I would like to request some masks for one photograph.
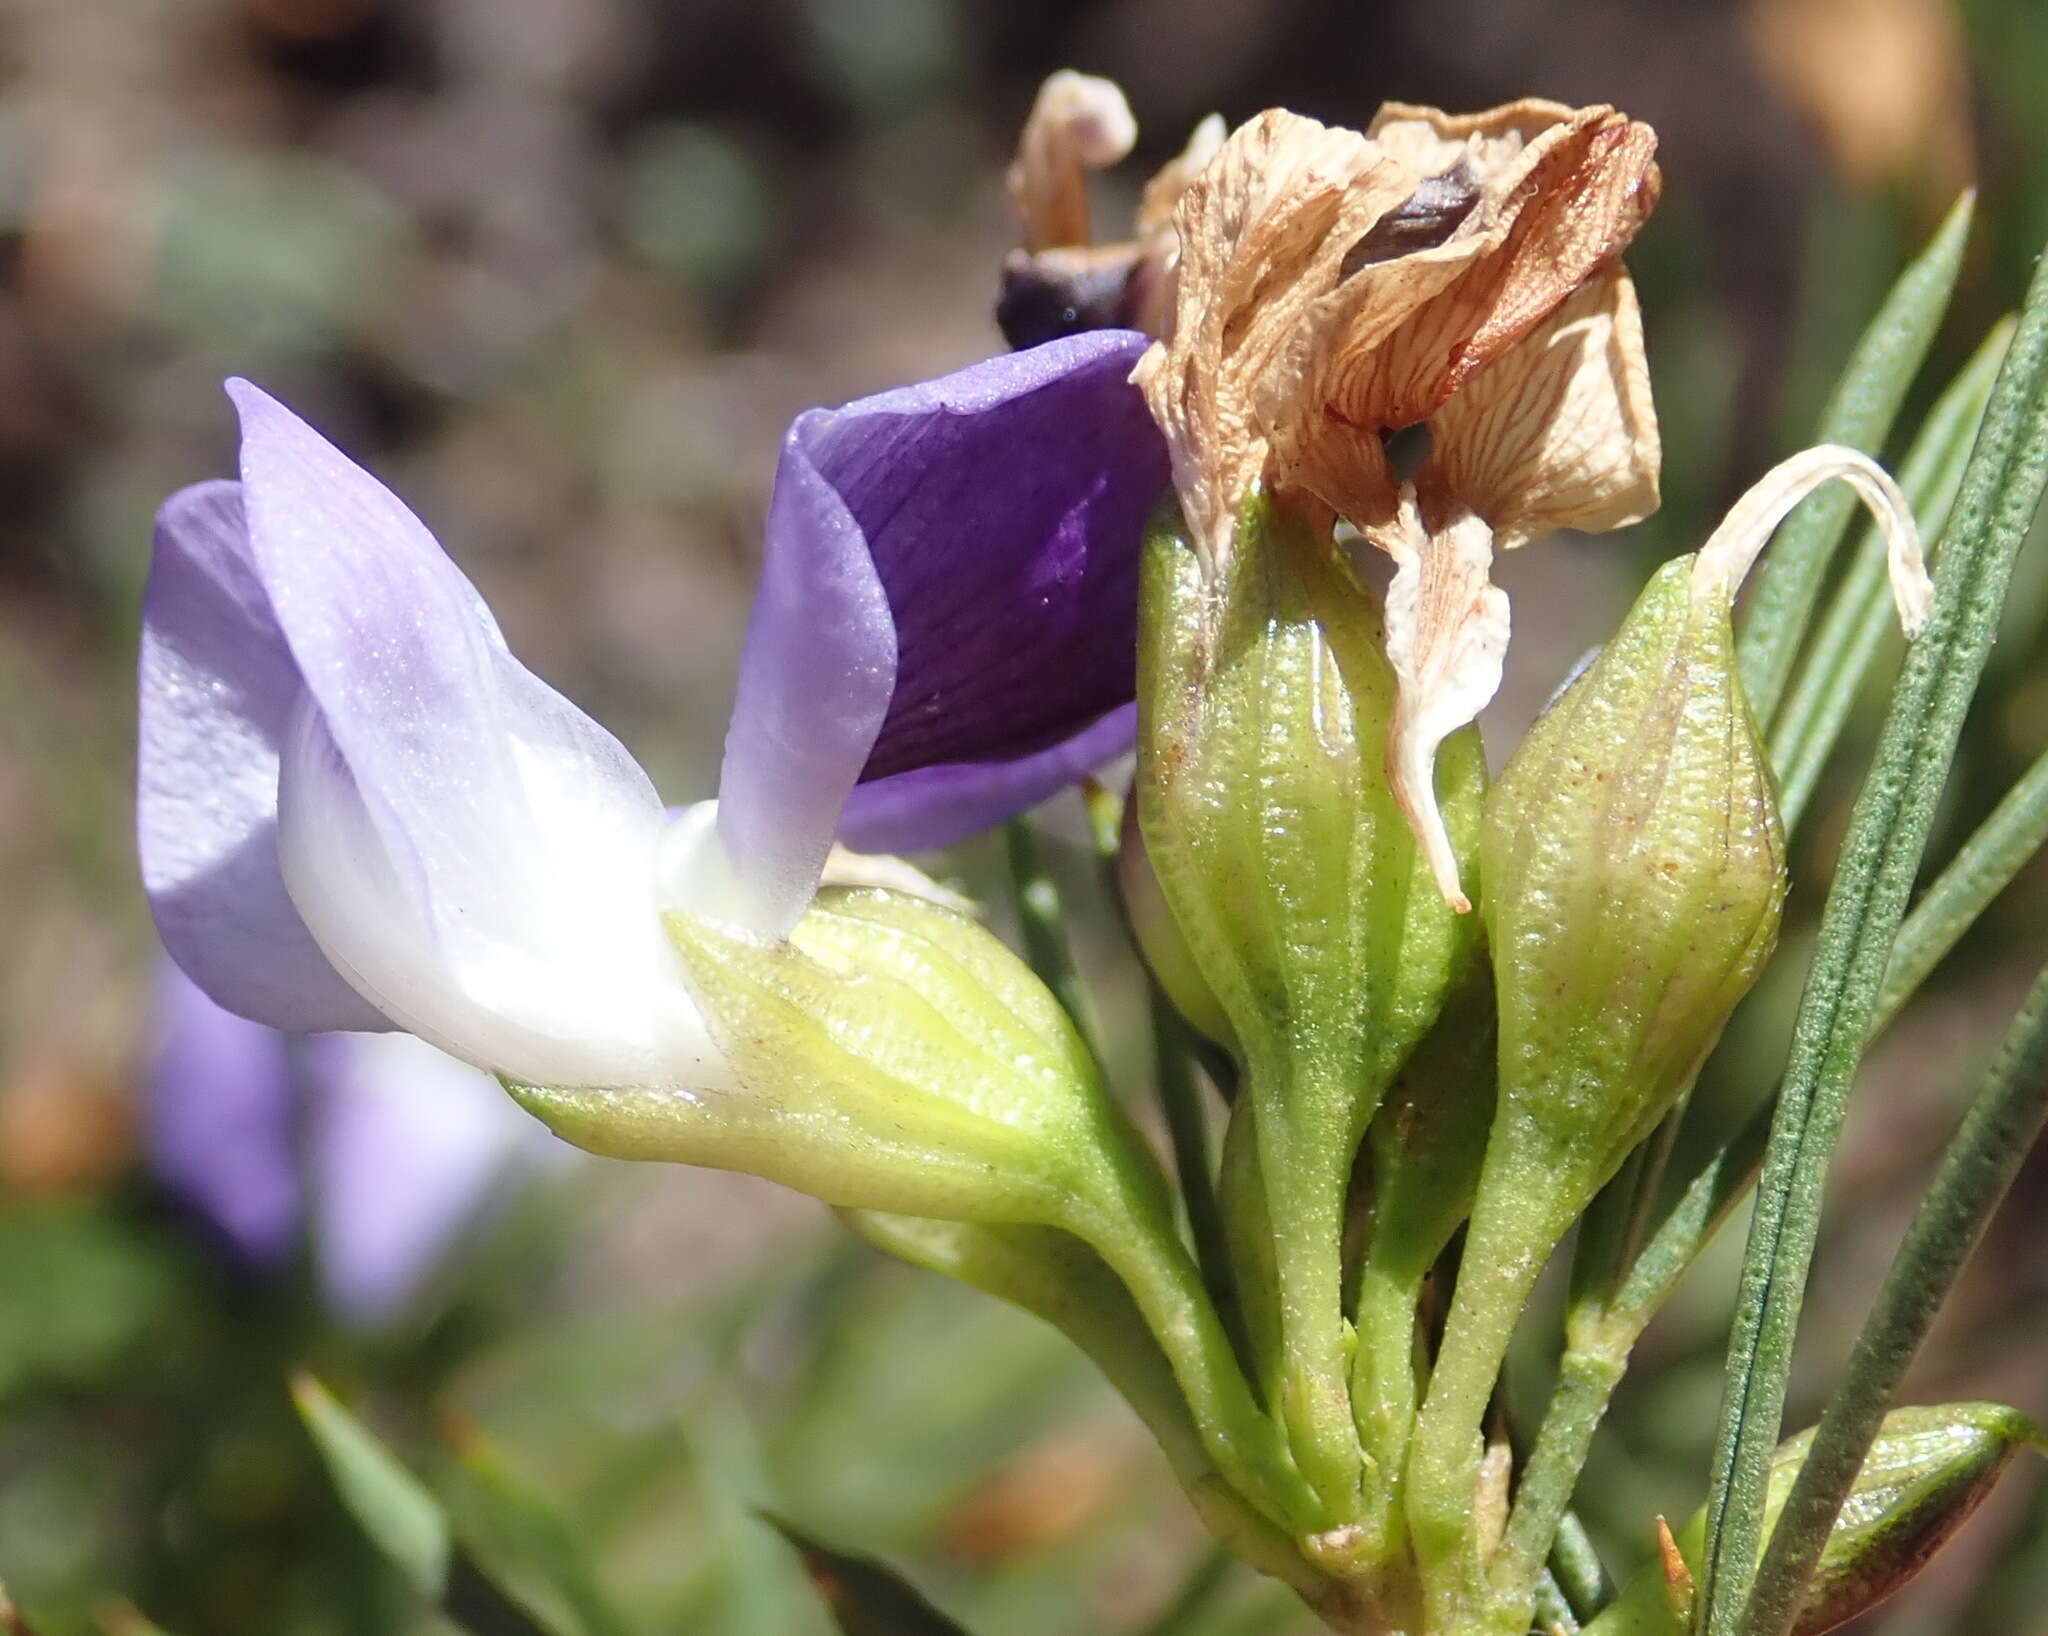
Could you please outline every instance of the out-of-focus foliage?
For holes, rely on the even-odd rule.
[[[775,445],[793,412],[926,375],[993,351],[995,266],[1011,239],[1000,169],[1037,79],[1068,62],[1123,80],[1158,160],[1212,107],[1235,119],[1274,102],[1357,123],[1385,96],[1470,108],[1528,93],[1620,104],[1661,132],[1665,205],[1634,251],[1667,450],[1664,511],[1627,538],[1578,541],[1506,565],[1518,626],[1495,759],[1578,654],[1612,627],[1650,562],[1697,544],[1718,505],[1800,434],[1889,278],[1965,179],[1981,183],[1978,243],[1924,389],[1945,379],[2018,291],[2048,218],[2048,9],[2026,0],[1755,0],[1673,8],[1597,0],[1061,0],[1028,8],[961,0],[9,0],[0,5],[0,1162],[0,1575],[44,1636],[137,1630],[123,1600],[179,1636],[374,1636],[443,1630],[351,1522],[290,1405],[288,1370],[311,1366],[455,1509],[480,1505],[478,1463],[546,1504],[636,1630],[718,1636],[827,1636],[830,1618],[761,1507],[835,1547],[889,1561],[978,1636],[1143,1628],[1198,1568],[1198,1533],[1146,1439],[1056,1335],[991,1301],[851,1248],[813,1207],[749,1181],[590,1163],[496,1214],[402,1323],[372,1336],[339,1329],[296,1274],[257,1280],[166,1204],[138,1163],[135,1086],[153,952],[130,844],[133,636],[152,508],[176,485],[229,470],[233,430],[217,382],[243,372],[295,403],[417,505],[484,590],[522,656],[611,725],[676,796],[711,787]],[[1953,1110],[1938,1097],[2011,1009],[2039,951],[2040,869],[1989,914],[1874,1060],[1853,1113],[1790,1423],[1809,1422],[1836,1332],[1860,1315]],[[1620,1570],[1648,1554],[1645,1519],[1696,1505],[1737,1234],[1728,1234],[1647,1338],[1589,1474],[1590,1525]],[[2048,1173],[2033,1165],[1908,1393],[2007,1399],[2041,1415],[2048,1277],[2033,1228]],[[2048,1511],[2016,1483],[1888,1619],[1887,1630],[2025,1631],[2048,1590]],[[1942,858],[2041,749],[2048,554],[2030,547],[1934,856]],[[1802,962],[1788,959],[1741,1015],[1688,1142],[1723,1133],[1781,1052]],[[1161,1636],[1301,1631],[1286,1595],[1234,1573]],[[1819,785],[1793,859],[1795,949],[1853,798],[1846,752]],[[1136,992],[1108,923],[1086,926],[1083,953],[1111,996]],[[1112,1070],[1143,1060],[1136,1013],[1104,1007]],[[1083,901],[1092,883],[1078,846],[1054,857]],[[994,881],[987,848],[961,854],[971,885]],[[1868,701],[1847,736],[1866,753],[1876,713]]]

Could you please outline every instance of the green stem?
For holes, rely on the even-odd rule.
[[[1220,1471],[1273,1522],[1290,1534],[1311,1531],[1320,1523],[1321,1507],[1293,1463],[1274,1423],[1260,1410],[1227,1333],[1203,1285],[1197,1269],[1164,1208],[1148,1208],[1149,1198],[1127,1198],[1099,1206],[1077,1196],[1064,1226],[1092,1245],[1122,1280],[1171,1365],[1208,1450]]]
[[[1973,212],[1974,192],[1965,192],[1921,255],[1905,269],[1857,344],[1823,412],[1814,441],[1849,445],[1873,456],[1880,452],[1913,378],[1938,329],[1959,271]],[[1758,572],[1738,644],[1741,681],[1756,721],[1767,726],[1773,722],[1815,602],[1857,502],[1844,486],[1832,483],[1802,503],[1781,528],[1777,542]]]
[[[1501,1186],[1501,1172],[1488,1165],[1468,1231],[1450,1315],[1411,1442],[1407,1476],[1407,1519],[1424,1591],[1428,1632],[1465,1631],[1489,1596],[1484,1564],[1480,1560],[1474,1513],[1486,1413],[1515,1328],[1547,1260],[1570,1226],[1520,1189]],[[1585,1192],[1560,1180],[1555,1196],[1585,1198]],[[1529,1174],[1520,1163],[1512,1169],[1519,1185]]]
[[[1256,1116],[1257,1150],[1275,1258],[1280,1355],[1277,1403],[1297,1462],[1322,1501],[1328,1527],[1356,1517],[1366,1473],[1349,1396],[1350,1342],[1344,1319],[1342,1248],[1351,1155],[1341,1138],[1314,1111],[1342,1105],[1346,1100],[1288,1077],[1277,1065],[1254,1065],[1247,1087]]]
[[[1700,1606],[1704,1636],[1733,1636],[1754,1575],[1761,1539],[1769,1461],[1780,1427],[1794,1336],[1817,1232],[1823,1186],[1886,967],[1967,712],[1992,641],[2018,546],[2031,527],[2048,473],[2048,260],[2043,260],[1989,405],[1939,559],[1934,604],[1927,627],[1909,652],[1891,703],[1869,778],[1854,810],[1822,923],[1766,1154],[1743,1267],[1708,1504]]]
[[[1219,1472],[1173,1368],[1123,1283],[1090,1246],[1055,1228],[990,1227],[850,1209],[839,1213],[851,1230],[887,1254],[974,1286],[1031,1312],[1058,1328],[1092,1361],[1147,1427],[1210,1532],[1240,1558],[1311,1598],[1327,1589],[1282,1531],[1249,1504]]]
[[[1379,1558],[1390,1561],[1403,1547],[1406,1532],[1404,1505],[1405,1474],[1416,1412],[1418,1391],[1418,1308],[1428,1268],[1395,1267],[1369,1250],[1359,1274],[1356,1324],[1359,1342],[1352,1366],[1351,1393],[1357,1434],[1373,1466],[1362,1521]]]
[[[1166,1123],[1181,1199],[1204,1282],[1227,1322],[1237,1308],[1227,1240],[1215,1185],[1215,1164],[1202,1088],[1197,1078],[1189,1031],[1155,982],[1148,985],[1158,1097]]]
[[[1973,1251],[2048,1119],[2048,969],[2042,970],[2006,1037],[1998,1059],[1949,1145],[1851,1353],[1765,1550],[1741,1627],[1746,1636],[1788,1636],[1835,1522],[1909,1365],[1968,1256]]]
[[[1067,931],[1059,887],[1045,866],[1043,855],[1026,816],[1009,819],[1003,826],[1005,851],[1027,963],[1061,1003],[1094,1061],[1102,1060],[1085,987],[1080,980]]]
[[[1587,1348],[1569,1344],[1560,1362],[1557,1382],[1534,1444],[1523,1469],[1503,1543],[1491,1575],[1496,1591],[1507,1603],[1523,1603],[1556,1543],[1594,1432],[1625,1369],[1627,1349],[1595,1344]]]
[[[1802,663],[1797,681],[1771,733],[1770,756],[1779,778],[1781,816],[1788,833],[1796,830],[1828,758],[1839,739],[1894,622],[1884,542],[1873,525],[1867,532]],[[2010,322],[1997,325],[1930,411],[1898,473],[1899,485],[1910,502],[1922,539],[1936,539],[1952,510],[1977,426],[2011,335]]]

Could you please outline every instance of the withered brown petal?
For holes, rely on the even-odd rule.
[[[1030,251],[1087,246],[1092,242],[1086,173],[1117,163],[1129,153],[1136,140],[1136,124],[1120,87],[1107,79],[1062,69],[1049,77],[1040,88],[1021,135],[1017,154],[1006,176],[1007,188],[1022,221],[1025,248]]]
[[[1483,200],[1465,229],[1431,251],[1365,269],[1334,292],[1315,321],[1337,344],[1325,352],[1324,397],[1350,425],[1395,428],[1426,419],[1471,377],[1534,327],[1631,239],[1655,201],[1654,133],[1610,108],[1583,109],[1521,146],[1501,170],[1478,174]]]
[[[1541,324],[1450,397],[1431,419],[1432,455],[1417,478],[1426,517],[1463,506],[1487,520],[1501,549],[1511,548],[1538,534],[1561,528],[1600,531],[1636,522],[1657,508],[1661,448],[1645,358],[1639,309],[1628,273],[1616,262],[1595,275]]]
[[[1447,736],[1471,722],[1499,688],[1509,636],[1510,614],[1507,595],[1491,582],[1492,538],[1484,522],[1468,513],[1431,531],[1423,526],[1412,490],[1405,490],[1392,525],[1370,531],[1368,537],[1394,560],[1395,572],[1386,600],[1386,649],[1399,689],[1387,741],[1389,786],[1446,901],[1461,914],[1472,907],[1460,884],[1457,860],[1437,801],[1434,776],[1437,750]]]
[[[1268,110],[1232,133],[1210,163],[1188,183],[1174,215],[1181,253],[1171,325],[1133,372],[1169,442],[1177,489],[1195,539],[1212,564],[1228,550],[1231,527],[1245,493],[1264,473],[1269,445],[1255,399],[1274,389],[1275,377],[1300,369],[1297,343],[1309,308],[1333,283],[1344,251],[1381,215],[1412,193],[1415,180],[1359,134],[1279,110]]]

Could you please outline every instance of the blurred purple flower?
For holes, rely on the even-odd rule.
[[[497,1191],[549,1154],[569,1151],[515,1105],[490,1078],[404,1035],[333,1034],[301,1041],[223,1010],[168,960],[158,982],[144,1090],[147,1146],[152,1167],[170,1191],[218,1231],[245,1262],[264,1271],[280,1268],[307,1234],[318,1284],[328,1306],[347,1321],[374,1326],[401,1314]]]
[[[927,847],[1023,809],[1124,748],[1131,734],[1138,537],[1167,476],[1163,445],[1128,377],[1144,338],[1102,331],[995,359],[931,383],[799,418],[785,446],[726,752],[721,799],[670,821],[646,776],[618,742],[515,660],[475,590],[399,500],[282,406],[245,382],[229,383],[243,428],[240,483],[206,483],[174,495],[161,512],[143,618],[139,824],[145,882],[169,951],[205,991],[237,1013],[293,1031],[401,1027],[476,1065],[544,1085],[720,1088],[729,1082],[660,924],[669,907],[724,915],[778,934],[804,912],[838,833],[864,847]]]

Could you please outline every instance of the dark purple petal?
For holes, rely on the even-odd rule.
[[[1145,518],[1168,481],[1165,447],[1128,374],[1148,342],[1135,332],[1103,330],[990,360],[941,379],[800,418],[786,442],[721,783],[721,833],[743,878],[763,885],[782,925],[801,910],[854,784],[951,766],[960,777],[901,784],[861,822],[862,844],[903,847],[975,807],[992,821],[1047,795],[1048,755],[1133,698],[1138,551]],[[976,805],[967,791],[979,779],[988,796]],[[919,811],[927,795],[942,817]]]
[[[332,968],[293,906],[279,871],[276,832],[280,746],[305,689],[252,556],[238,484],[214,481],[183,490],[168,501],[159,515],[143,612],[139,687],[138,836],[143,878],[162,937],[174,960],[214,999],[246,1017],[292,1030],[385,1028],[389,1026]]]
[[[287,1041],[281,1033],[222,1009],[173,963],[165,961],[158,980],[151,1023],[151,1049],[143,1084],[146,1144],[151,1166],[168,1189],[218,1230],[241,1255],[258,1266],[274,1267],[290,1255],[301,1223],[301,1200],[293,1153],[293,1085]]]
[[[849,799],[839,831],[845,845],[862,852],[916,852],[950,845],[1045,800],[1130,750],[1135,739],[1136,709],[1134,702],[1111,712],[1078,733],[1037,753],[1006,760],[948,762],[888,776],[858,785]]]

